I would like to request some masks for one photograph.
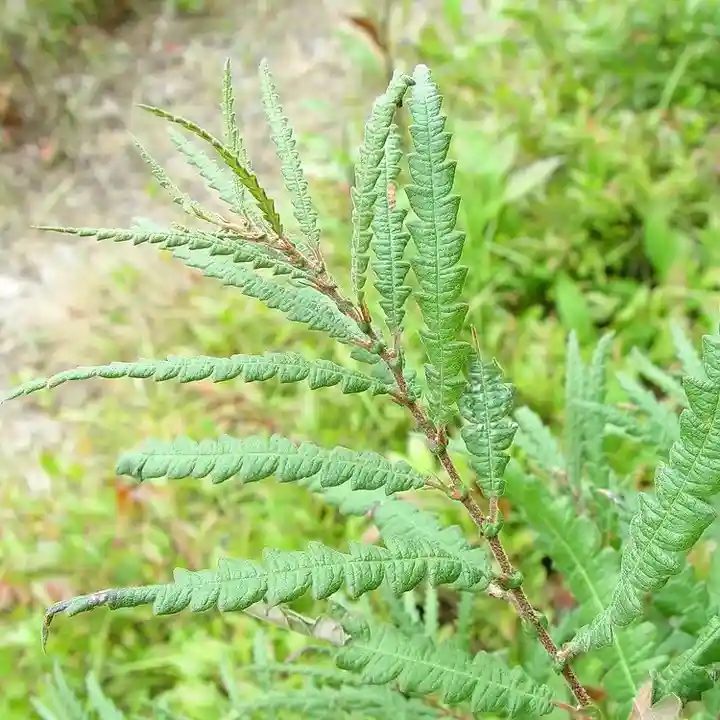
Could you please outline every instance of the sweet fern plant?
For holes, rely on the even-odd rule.
[[[313,682],[282,692],[271,684],[260,700],[235,697],[235,718],[261,711],[273,717],[286,707],[304,717],[537,717],[544,716],[668,718],[694,712],[697,717],[717,717],[716,665],[720,660],[720,620],[712,570],[697,570],[685,558],[715,519],[714,497],[720,487],[720,337],[704,337],[702,359],[676,334],[686,376],[680,381],[640,357],[640,370],[670,398],[662,401],[631,375],[619,379],[633,405],[607,406],[605,382],[612,336],[605,336],[586,365],[573,335],[568,342],[565,432],[557,439],[528,408],[513,408],[513,390],[494,359],[483,356],[481,337],[465,331],[463,234],[455,228],[460,199],[453,192],[454,166],[439,93],[427,67],[419,64],[410,76],[397,71],[369,114],[354,175],[349,291],[336,281],[325,262],[318,221],[293,136],[265,62],[260,70],[264,105],[296,222],[287,225],[253,171],[235,119],[233,85],[228,62],[222,85],[223,137],[219,139],[189,120],[148,105],[143,108],[171,123],[175,145],[227,208],[212,212],[182,192],[142,146],[138,147],[156,179],[191,220],[165,229],[143,220],[133,229],[45,227],[54,231],[109,241],[156,244],[192,268],[339,342],[349,350],[343,363],[285,352],[223,357],[178,357],[78,368],[17,387],[9,398],[91,377],[167,380],[307,383],[311,389],[367,394],[405,409],[436,460],[435,472],[420,472],[405,461],[392,462],[376,452],[295,442],[280,436],[150,439],[118,459],[117,473],[143,481],[164,477],[247,483],[269,478],[298,483],[348,514],[372,516],[383,544],[355,542],[344,552],[313,541],[291,553],[268,548],[261,559],[225,558],[216,569],[176,569],[172,582],[101,590],[60,602],[47,609],[42,630],[43,647],[55,615],[150,605],[156,614],[209,611],[242,611],[327,646],[337,668],[283,664]],[[527,524],[564,579],[572,604],[548,619],[526,592],[523,576],[506,549],[502,507],[513,509],[512,525]],[[534,651],[519,653],[471,648],[469,627],[493,620],[474,616],[480,594],[510,607],[534,641]],[[618,434],[661,457],[653,492],[637,492],[632,473],[618,468],[608,448]],[[445,495],[470,517],[479,537],[471,538],[396,494],[425,488]],[[455,638],[439,640],[438,587],[447,586],[459,596]],[[410,365],[406,329],[410,298],[419,309],[425,364],[420,375]],[[390,604],[389,621],[361,613],[358,599],[375,590]],[[325,615],[306,618],[290,605],[306,594],[327,602]],[[425,597],[423,618],[416,611],[416,597]],[[275,666],[268,662],[260,669],[270,677]],[[96,707],[103,697],[92,683]]]

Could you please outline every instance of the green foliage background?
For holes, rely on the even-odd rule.
[[[506,2],[503,12],[471,30],[459,13],[460,2],[444,1],[443,14],[424,26],[416,42],[397,48],[398,62],[428,62],[445,97],[459,163],[455,189],[462,197],[461,222],[468,235],[463,262],[470,268],[465,294],[486,355],[495,355],[518,390],[517,405],[527,405],[556,427],[562,421],[565,342],[568,331],[576,330],[585,356],[604,330],[616,331],[611,364],[638,373],[641,361],[629,351],[637,347],[661,367],[675,367],[669,320],[681,321],[695,341],[716,324],[720,266],[720,8],[718,0],[556,2]],[[262,696],[264,683],[240,669],[264,652],[282,658],[303,646],[303,639],[279,631],[255,635],[253,621],[243,616],[181,616],[150,622],[140,613],[96,613],[57,627],[47,658],[39,652],[39,612],[50,599],[100,587],[133,584],[168,576],[173,566],[209,567],[221,553],[250,558],[268,546],[291,550],[313,538],[342,549],[368,529],[368,520],[342,517],[298,488],[275,483],[214,488],[192,481],[155,482],[136,492],[111,475],[115,456],[145,436],[244,434],[272,431],[330,446],[340,444],[405,458],[421,470],[432,461],[401,413],[375,407],[371,399],[274,385],[191,389],[139,383],[129,386],[102,385],[102,394],[64,421],[73,427],[73,440],[40,462],[52,481],[52,498],[29,498],[20,485],[4,479],[1,487],[0,588],[14,598],[0,617],[0,716],[19,719],[31,716],[30,694],[47,694],[46,675],[58,659],[75,689],[90,670],[125,711],[148,717],[161,701],[190,718],[210,718],[227,703],[227,672],[243,697]],[[205,281],[150,319],[143,356],[192,353],[231,355],[242,337],[244,354],[284,348],[290,337],[296,350],[331,357],[329,347],[257,306]],[[326,147],[324,138],[305,138],[305,158],[311,158],[326,240],[335,243],[334,264],[347,267],[349,214],[346,192],[348,161],[344,148]],[[530,665],[537,660],[514,618],[492,605],[494,620],[475,627],[472,643],[490,650],[508,646],[511,659]],[[532,531],[512,527],[512,554],[527,577],[528,594],[556,604]],[[656,454],[617,443],[618,465],[641,485],[652,477]],[[353,35],[345,47],[382,86],[382,67],[372,46]],[[153,306],[137,272],[126,270],[113,277],[120,298],[141,295]],[[137,344],[110,330],[103,341],[107,356],[138,355]],[[701,575],[711,563],[712,538],[691,557]],[[109,325],[127,323],[121,299],[108,310]],[[465,520],[436,498],[433,508],[470,530]],[[623,389],[611,382],[610,399],[625,400]],[[459,610],[448,599],[447,618],[454,619]],[[310,612],[309,600],[297,607]]]

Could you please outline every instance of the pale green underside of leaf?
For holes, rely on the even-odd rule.
[[[509,460],[508,450],[512,443],[517,427],[510,417],[513,405],[513,387],[502,382],[502,371],[496,362],[487,363],[476,357],[469,365],[469,386],[460,401],[460,411],[467,424],[462,427],[461,434],[470,457],[470,464],[476,475],[476,483],[486,497],[498,497],[505,493],[505,482],[503,476]]]
[[[500,660],[483,652],[471,657],[451,642],[437,645],[429,638],[417,635],[409,638],[389,625],[370,625],[354,619],[345,626],[351,636],[350,641],[339,650],[336,661],[341,668],[361,674],[362,681],[371,684],[386,684],[394,681],[402,692],[424,695],[438,693],[447,705],[469,704],[473,713],[495,713],[508,717],[526,716],[535,717],[552,713],[551,692],[547,686],[534,683],[518,666],[511,670]]]
[[[179,568],[174,571],[174,583],[104,590],[90,595],[76,597],[48,610],[48,621],[58,612],[74,615],[104,606],[114,609],[151,605],[156,615],[174,614],[188,609],[192,612],[203,612],[216,608],[222,612],[241,611],[260,601],[272,606],[293,601],[310,592],[315,599],[326,599],[344,587],[350,598],[357,598],[386,582],[396,596],[413,589],[426,579],[433,585],[451,583],[457,580],[461,572],[460,564],[436,546],[415,539],[387,537],[384,547],[350,542],[349,553],[343,553],[316,542],[309,543],[308,550],[287,552],[274,549],[265,549],[263,561],[221,559],[217,570],[191,571]]]
[[[166,192],[174,203],[180,207],[185,213],[192,217],[202,218],[213,215],[180,189],[170,178],[165,170],[142,144],[138,139],[133,137],[134,143],[141,157],[149,166],[152,174],[158,183]]]
[[[386,494],[423,487],[426,478],[403,460],[393,463],[374,452],[350,450],[339,446],[326,450],[306,441],[297,445],[284,437],[273,435],[269,437],[256,436],[240,439],[225,436],[212,440],[195,441],[185,438],[179,438],[171,442],[148,440],[136,450],[122,454],[117,463],[118,474],[131,476],[139,480],[166,477],[176,479],[210,477],[215,484],[236,476],[243,483],[258,481],[275,475],[280,482],[294,482],[318,475],[322,486],[335,486],[347,483],[354,489],[377,489],[384,486]]]
[[[322,331],[338,341],[351,345],[364,339],[357,323],[341,313],[332,301],[312,288],[295,285],[281,284],[240,265],[227,262],[205,250],[189,250],[185,248],[174,248],[171,252],[188,266],[200,270],[205,276],[217,278],[226,285],[236,287],[245,295],[259,300],[269,308],[281,311],[291,320],[308,325],[312,329]]]
[[[241,206],[239,206],[234,185],[234,177],[225,165],[220,165],[212,159],[196,144],[174,129],[170,128],[170,137],[177,150],[182,154],[188,165],[197,170],[199,175],[204,179],[207,187],[216,194],[219,199],[235,212],[240,212]]]
[[[182,383],[211,379],[215,383],[239,378],[245,382],[265,381],[277,377],[281,383],[292,383],[306,381],[312,390],[339,385],[342,392],[346,394],[369,391],[373,394],[386,394],[390,388],[357,371],[345,368],[328,360],[307,360],[293,352],[259,355],[234,355],[226,358],[205,356],[185,357],[171,356],[165,360],[143,359],[133,363],[116,362],[100,366],[85,366],[58,373],[48,378],[32,380],[13,389],[5,396],[4,401],[47,388],[52,388],[69,381],[84,380],[96,377],[111,379],[128,377],[132,378],[153,379],[157,382],[175,379]]]
[[[703,340],[703,363],[708,382],[686,378],[684,383],[689,405],[680,417],[680,438],[672,447],[668,462],[660,466],[655,477],[655,496],[639,495],[638,509],[630,525],[628,537],[623,548],[620,577],[607,607],[587,626],[581,629],[570,645],[571,652],[576,653],[607,645],[612,641],[614,630],[627,625],[642,614],[644,597],[649,593],[662,587],[670,577],[681,571],[683,555],[692,547],[715,518],[715,512],[708,500],[720,490],[720,466],[716,460],[720,455],[720,338],[706,336]]]
[[[418,65],[414,73],[415,85],[411,88],[408,105],[412,119],[410,128],[414,150],[407,156],[411,182],[405,189],[415,218],[407,226],[417,251],[411,261],[420,288],[415,294],[425,325],[420,334],[429,361],[425,369],[431,415],[436,422],[445,423],[454,415],[456,403],[466,385],[461,375],[468,357],[469,345],[457,339],[465,320],[467,305],[459,301],[468,268],[458,266],[464,243],[464,234],[455,228],[460,197],[452,194],[456,162],[446,159],[451,135],[444,130],[445,118],[440,114],[442,100],[426,66]]]
[[[307,277],[304,272],[290,265],[280,253],[264,245],[247,241],[233,234],[218,231],[208,232],[202,230],[176,227],[168,230],[148,221],[136,221],[136,227],[131,229],[111,228],[78,228],[55,226],[41,226],[42,230],[75,235],[79,237],[92,237],[98,241],[129,242],[135,245],[149,243],[170,251],[181,260],[193,259],[193,254],[184,251],[204,251],[215,259],[216,263],[232,266],[238,263],[247,264],[256,269],[268,269],[274,274],[300,278]]]
[[[241,132],[237,122],[235,108],[235,97],[230,59],[228,58],[225,63],[223,74],[221,101],[221,108],[223,119],[223,128],[225,142],[229,150],[238,160],[241,165],[248,170],[252,169],[246,149],[243,142]],[[245,188],[237,176],[233,175],[232,181],[234,200],[232,205],[240,209],[247,209]]]
[[[583,399],[585,394],[584,381],[584,369],[576,333],[572,331],[568,336],[566,352],[565,405],[564,426],[564,449],[568,479],[569,483],[576,488],[580,486],[583,462],[583,425],[582,412],[576,403],[578,399]]]
[[[354,292],[360,294],[365,284],[372,233],[371,225],[379,189],[378,185],[384,153],[384,149],[397,107],[401,104],[404,95],[413,80],[406,74],[396,70],[384,94],[377,98],[365,126],[363,143],[360,148],[358,162],[355,168],[355,181],[351,189],[352,211],[351,264],[351,278]],[[387,192],[387,184],[383,191]]]
[[[376,198],[373,210],[372,229],[375,239],[371,246],[375,257],[372,264],[375,281],[374,285],[380,296],[379,303],[385,315],[387,326],[393,334],[401,330],[405,312],[405,303],[411,292],[410,286],[405,283],[410,264],[404,257],[410,237],[403,224],[408,211],[394,207],[390,198],[391,188],[396,187],[396,181],[400,171],[400,162],[402,155],[399,132],[396,125],[392,125],[385,145],[384,155],[379,167],[380,171],[376,186]]]
[[[264,218],[278,236],[282,236],[284,232],[282,222],[275,208],[274,202],[260,185],[256,175],[247,168],[243,163],[237,152],[233,152],[220,141],[195,123],[187,119],[150,105],[139,104],[140,107],[155,115],[180,126],[210,144],[246,189],[256,202]]]
[[[710,673],[711,666],[720,662],[720,617],[714,615],[710,619],[691,648],[676,658],[658,674],[654,681],[654,699],[658,700],[665,696],[673,694],[679,697],[685,702],[699,700],[703,692],[714,686],[713,677]]]
[[[263,106],[269,122],[272,140],[276,148],[277,156],[281,164],[281,172],[293,206],[294,214],[304,238],[304,245],[316,250],[319,245],[320,230],[317,225],[318,214],[311,199],[292,129],[282,107],[276,87],[268,67],[267,60],[262,60],[260,67],[260,76]]]
[[[442,525],[435,514],[416,507],[413,503],[387,494],[380,490],[354,490],[348,485],[328,487],[323,486],[319,475],[299,482],[311,491],[318,494],[328,503],[338,508],[340,512],[346,515],[365,516],[369,514],[382,536],[397,536],[417,538],[438,546],[461,563],[462,571],[455,587],[484,591],[493,577],[486,546],[473,547],[467,540],[461,528],[454,525]]]
[[[514,417],[518,425],[518,431],[515,438],[515,444],[528,455],[529,459],[545,472],[552,475],[565,469],[566,462],[556,438],[538,415],[528,407],[520,407],[514,412]]]
[[[296,690],[272,690],[257,697],[246,699],[233,704],[233,711],[243,713],[242,718],[250,717],[250,713],[265,713],[262,717],[279,717],[275,714],[283,710],[303,713],[302,717],[315,719],[328,718],[335,720],[346,717],[359,717],[382,720],[391,717],[403,720],[414,718],[425,720],[442,717],[439,713],[422,704],[419,700],[405,697],[386,688],[360,687],[328,687],[316,688],[308,687]],[[289,668],[285,665],[284,672],[288,672]],[[294,675],[295,663],[292,667]]]

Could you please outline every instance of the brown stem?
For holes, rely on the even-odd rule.
[[[398,391],[392,395],[394,401],[408,410],[433,447],[450,481],[450,496],[463,504],[482,535],[490,519],[496,520],[498,512],[497,498],[490,498],[490,516],[486,517],[481,508],[465,486],[446,448],[446,434],[444,428],[437,428],[421,406],[410,396],[409,389],[401,368],[396,361],[398,356],[394,350],[384,349],[379,355],[392,372]],[[540,620],[541,614],[533,608],[522,587],[509,589],[509,596],[520,617],[534,628],[543,647],[554,662],[558,660],[559,650]],[[378,340],[362,308],[358,309],[337,294],[342,303],[334,296],[329,295],[336,303],[341,312],[356,320],[365,321],[365,332],[372,345]],[[515,574],[515,570],[498,536],[487,538],[491,551],[502,572],[505,579],[509,579]],[[563,666],[562,674],[581,708],[590,705],[592,700],[568,663]]]

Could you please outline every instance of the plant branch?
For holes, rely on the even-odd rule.
[[[485,532],[488,525],[498,518],[497,499],[489,499],[490,515],[486,516],[469,490],[464,484],[447,450],[447,435],[444,427],[437,428],[419,403],[411,395],[403,371],[402,363],[398,362],[398,352],[383,345],[378,354],[392,373],[397,387],[397,392],[392,395],[395,402],[408,410],[427,439],[446,472],[450,482],[449,497],[463,504],[482,536],[486,536]],[[563,659],[557,646],[541,621],[542,614],[534,609],[521,586],[509,587],[520,577],[509,558],[498,536],[488,537],[490,549],[502,572],[501,580],[506,586],[512,604],[523,621],[535,630],[540,642],[553,662]],[[340,311],[356,321],[360,318],[362,322],[361,327],[372,345],[376,345],[379,339],[371,326],[371,318],[366,306],[357,308],[343,298],[326,293],[336,304]],[[562,674],[581,708],[591,704],[591,698],[568,663],[564,663]],[[326,275],[333,286],[338,286]]]

